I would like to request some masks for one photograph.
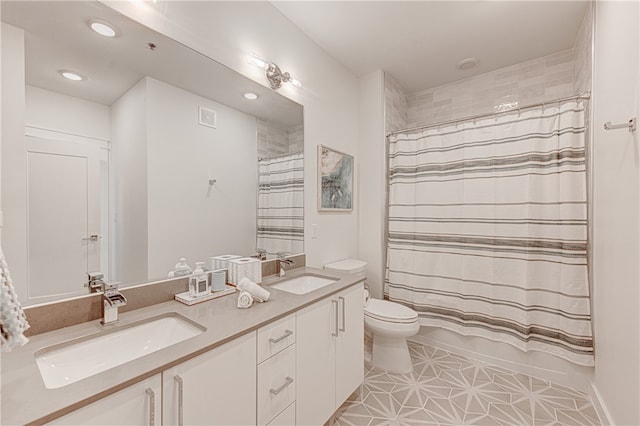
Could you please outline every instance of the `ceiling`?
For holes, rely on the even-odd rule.
[[[588,3],[584,1],[511,1],[275,1],[271,3],[330,55],[359,77],[377,70],[382,70],[392,75],[407,92],[411,93],[459,80],[570,48],[573,44]],[[457,70],[457,62],[469,57],[480,59],[476,67],[465,71]]]

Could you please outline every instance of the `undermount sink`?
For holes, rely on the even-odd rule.
[[[207,329],[177,314],[171,314],[161,317],[157,317],[120,329],[112,330],[88,338],[84,338],[42,349],[35,354],[38,367],[47,389],[53,389],[62,387],[149,354],[196,336],[204,332]]]
[[[300,295],[305,294],[336,282],[336,279],[313,275],[303,275],[279,282],[270,286],[270,287],[290,293]]]

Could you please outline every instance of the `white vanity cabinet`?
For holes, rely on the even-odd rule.
[[[297,369],[296,425],[323,425],[335,411],[362,382],[364,376],[363,365],[364,353],[363,282],[333,295],[297,312],[297,355],[296,359]]]
[[[163,425],[251,425],[256,423],[256,332],[251,332],[214,349],[162,372],[163,390]]]
[[[161,419],[162,396],[161,387],[161,373],[151,377],[108,396],[102,399],[54,420],[48,424],[57,425],[161,425]]]

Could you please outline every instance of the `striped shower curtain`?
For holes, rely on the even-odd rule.
[[[464,334],[506,342],[525,351],[544,351],[588,367],[594,364],[587,263],[587,210],[585,134],[585,101],[574,100],[549,106],[451,125],[391,135],[389,139],[389,212],[385,293],[390,299],[410,306],[419,313],[421,324],[441,327]]]
[[[290,254],[303,252],[304,232],[303,222],[304,218],[303,208],[304,190],[304,158],[302,153],[288,154],[259,160],[257,230],[257,249],[265,249],[268,255],[275,255],[279,253],[285,253]]]

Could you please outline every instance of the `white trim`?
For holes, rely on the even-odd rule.
[[[25,136],[30,136],[44,139],[55,140],[60,140],[83,143],[87,143],[95,145],[102,149],[110,150],[110,141],[64,132],[57,130],[25,125]]]
[[[615,424],[608,409],[601,396],[595,383],[591,383],[591,386],[589,390],[589,394],[591,398],[592,403],[602,425],[615,425]]]

